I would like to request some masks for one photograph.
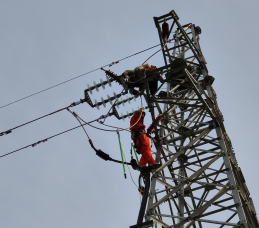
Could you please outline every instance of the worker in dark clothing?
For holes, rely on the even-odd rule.
[[[129,92],[134,95],[142,95],[144,91],[145,87],[145,86],[142,80],[143,79],[147,77],[146,75],[148,72],[152,72],[153,70],[157,69],[157,67],[149,64],[150,63],[146,63],[146,64],[138,66],[133,70],[127,70],[123,73],[126,78],[128,78],[128,84]],[[157,72],[153,74],[148,76],[149,78],[148,83],[149,87],[149,90],[152,95],[157,91],[158,84],[158,80],[163,80],[163,79]],[[139,90],[136,90],[135,87],[138,87]],[[152,79],[150,79],[151,76]]]

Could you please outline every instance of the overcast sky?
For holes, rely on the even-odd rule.
[[[259,211],[258,182],[259,164],[258,140],[259,134],[258,128],[259,104],[258,77],[259,67],[257,54],[259,53],[258,10],[259,5],[258,1],[223,0],[219,1],[170,1],[166,0],[158,1],[126,1],[112,0],[108,1],[58,0],[37,1],[33,0],[2,0],[0,11],[1,40],[0,45],[0,73],[1,77],[0,90],[0,106],[4,105],[137,52],[159,43],[157,31],[152,17],[164,15],[174,8],[180,18],[180,23],[185,24],[191,22],[201,27],[202,31],[200,42],[202,50],[208,64],[209,74],[215,77],[214,88],[218,96],[219,106],[224,116],[227,132],[232,141],[238,162],[243,172],[257,211]],[[80,128],[19,152],[0,159],[0,227],[9,228],[42,228],[127,227],[136,223],[140,203],[139,194],[127,171],[128,179],[124,179],[122,166],[99,159],[89,145],[85,133]],[[4,131],[43,115],[64,107],[84,97],[83,91],[87,86],[105,79],[104,73],[100,70],[60,86],[12,105],[0,109],[0,132]],[[13,131],[10,135],[1,136],[1,155],[36,142],[78,125],[76,120],[67,110],[59,113]],[[120,152],[116,133],[109,133],[86,127],[96,147],[103,150],[115,159],[120,159]],[[131,69],[145,61],[157,48],[121,62],[109,69],[120,75],[124,70]],[[94,109],[85,103],[71,109],[88,122],[106,113],[109,107]],[[93,93],[90,98],[97,100],[121,91],[120,86],[116,85]],[[123,132],[121,136],[122,144],[127,160],[131,160],[129,151],[131,142],[129,133]],[[107,124],[123,127],[129,127],[129,120],[119,121],[113,117],[108,117]],[[154,65],[163,66],[162,54],[160,53],[148,61]],[[130,107],[120,108],[119,111],[125,113],[140,106],[140,101],[130,103]],[[137,182],[138,175],[137,171],[131,171],[134,181]]]

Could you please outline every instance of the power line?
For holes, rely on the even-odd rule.
[[[76,129],[82,126],[80,125],[76,127],[75,127],[59,133],[49,137],[43,140],[41,140],[37,142],[26,146],[13,151],[2,155],[0,157],[1,158],[3,157],[19,151],[25,149],[29,147],[34,147],[39,144],[45,142],[50,139],[63,134]],[[99,118],[88,122],[81,125],[85,125],[96,121],[100,119],[100,116]]]
[[[69,107],[73,107],[77,105],[81,104],[85,102],[85,99],[80,99],[80,101],[78,102],[74,102],[70,105],[66,107],[60,109],[50,113],[42,116],[33,120],[27,122],[23,124],[17,126],[6,131],[0,132],[0,136],[6,135],[12,133],[12,131],[16,129],[29,124],[38,120],[42,119],[46,117],[57,113],[64,110],[68,110]],[[111,130],[99,128],[92,125],[88,123],[87,123],[79,117],[84,123],[89,125],[90,126],[99,130],[108,131],[112,131],[116,132],[118,130]],[[106,125],[107,126],[110,127],[116,128],[121,130],[122,128]],[[109,112],[104,116],[105,120],[109,115],[107,114],[111,111],[109,109]],[[103,123],[99,122],[100,123],[104,125]]]
[[[46,117],[57,113],[64,110],[69,110],[68,108],[76,106],[85,102],[87,101],[84,99],[80,99],[80,101],[71,103],[69,106],[65,107],[50,113],[37,118],[33,120],[27,122],[23,124],[17,126],[6,131],[0,132],[0,136],[6,135],[12,133],[12,131],[16,129],[29,124],[38,120],[42,119]],[[99,130],[108,131],[115,131],[116,133],[116,130],[109,130],[96,127],[90,124],[88,125]],[[109,115],[108,115],[111,109],[110,109],[106,115],[103,117],[105,118],[104,121]],[[85,124],[86,123],[83,119],[82,122],[83,120]],[[113,107],[115,103],[114,103],[112,107],[111,108]],[[121,128],[116,128],[119,129],[123,129]],[[79,118],[81,119],[80,116]]]
[[[14,153],[30,147],[34,147],[39,144],[42,143],[46,142],[48,140],[58,136],[64,134],[68,132],[84,126],[84,125],[88,125],[92,127],[95,127],[89,124],[97,121],[105,117],[103,116],[100,117],[94,120],[87,122],[84,121],[84,124],[80,123],[80,125],[75,127],[59,133],[44,139],[32,144],[26,146],[13,151],[2,155],[0,157],[1,158]],[[122,162],[114,159],[112,159],[110,160],[118,163],[120,163]],[[104,129],[99,129],[102,130],[106,130]],[[132,163],[128,163],[126,164],[130,164]],[[99,156],[98,153],[97,155]]]
[[[85,102],[84,98],[83,100],[82,98],[79,102],[74,102],[70,105],[66,107],[62,108],[58,110],[42,116],[40,117],[25,123],[10,129],[6,131],[0,133],[0,136],[6,135],[12,132],[13,130],[21,127],[36,121],[46,117],[57,113],[61,111],[65,110],[70,107],[73,107],[77,105]]]
[[[108,66],[111,67],[111,66],[116,64],[119,63],[119,62],[134,56],[149,50],[154,48],[158,46],[160,46],[160,44],[159,44],[157,45],[156,45],[141,51],[136,53],[123,58],[115,62],[113,62],[102,67],[100,67],[85,73],[75,77],[62,82],[52,86],[45,89],[32,94],[17,100],[9,103],[5,105],[1,106],[0,107],[1,108],[3,108],[10,105],[18,102],[28,98],[34,96],[38,94],[46,91],[61,85],[76,79],[86,75],[94,72],[100,69]]]
[[[33,94],[10,103],[0,107],[1,108],[5,107],[12,104],[28,98],[35,95],[43,92],[47,90],[51,89],[60,85],[78,78],[91,73],[100,69],[107,66],[111,66],[118,63],[121,61],[141,53],[156,47],[160,45],[160,44],[154,46],[144,50],[131,55],[121,59],[115,62],[113,62],[104,66],[88,72],[60,83],[53,86],[45,89]],[[88,122],[86,122],[79,117],[84,123],[84,124],[70,129],[57,134],[45,139],[21,148],[16,150],[0,156],[0,158],[19,151],[29,147],[31,146],[33,147],[40,143],[45,142],[49,139],[53,138],[57,136],[65,133],[84,125],[88,125],[99,130],[108,131],[112,132],[117,130],[111,130],[99,128],[92,125],[90,123],[97,121],[101,118],[101,117],[95,120]],[[12,131],[13,130],[21,127],[41,119],[59,112],[69,108],[85,102],[85,100],[80,98],[80,102],[75,102],[68,106],[53,112],[40,117],[15,127],[8,130],[0,133],[0,136],[11,133]],[[107,126],[115,128],[117,127],[106,125]],[[102,123],[100,123],[104,125],[106,124]],[[154,54],[150,56],[152,57]],[[116,129],[120,129],[122,128],[118,128]]]
[[[80,77],[93,72],[97,70],[107,66],[111,66],[118,63],[121,61],[143,52],[151,49],[160,45],[156,45],[154,46],[149,48],[142,51],[138,52],[134,54],[121,59],[116,62],[112,62],[111,64],[108,64],[100,68],[90,71],[86,73],[73,78],[58,84],[41,91],[38,92],[23,98],[10,103],[0,107],[1,108],[5,107],[12,104],[40,93],[55,87]],[[25,123],[21,125],[17,126],[6,131],[1,132],[0,135],[1,136],[6,135],[10,133],[15,129],[19,128],[28,124],[34,122],[38,120],[54,114],[64,110],[68,108],[79,104],[85,102],[85,100],[84,99],[80,99],[80,102],[75,102],[73,103],[69,106],[63,108],[56,111],[40,117],[33,120]],[[112,130],[103,129],[90,125],[92,127],[100,130],[109,131],[114,131]],[[118,100],[116,99],[114,103],[111,107],[112,108],[116,102]],[[163,48],[155,52],[155,54],[162,50]],[[154,54],[150,56],[145,62],[153,56]],[[109,109],[108,114],[110,111]],[[105,120],[104,118],[104,120],[103,123]]]

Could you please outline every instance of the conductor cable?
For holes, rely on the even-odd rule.
[[[80,99],[80,101],[78,102],[74,102],[70,105],[61,109],[58,110],[45,115],[30,121],[15,127],[8,130],[0,133],[0,136],[6,135],[11,133],[14,130],[21,127],[36,121],[44,118],[51,115],[55,114],[64,110],[70,107],[73,107],[79,104],[81,104],[85,102],[85,100],[84,99]]]
[[[34,147],[39,144],[45,142],[50,139],[54,138],[55,137],[63,134],[76,129],[82,126],[80,125],[75,127],[62,132],[49,137],[43,140],[41,140],[37,142],[26,146],[21,148],[5,154],[1,155],[0,154],[0,158],[4,157],[11,154],[19,151],[30,147]],[[87,123],[88,124],[96,121],[100,118],[93,120]],[[87,124],[82,124],[85,125]]]
[[[72,78],[57,84],[42,90],[27,96],[9,103],[5,104],[7,105],[0,106],[0,109],[8,106],[21,101],[28,98],[36,95],[51,89],[59,86],[66,83],[76,79],[94,72],[108,66],[109,67],[113,66],[114,64],[118,64],[119,62],[134,56],[149,50],[154,48],[160,46],[160,44],[153,46],[149,48],[145,49],[141,51],[128,56],[123,58],[119,60],[106,65],[102,67],[97,68],[93,70],[89,71],[85,73]]]

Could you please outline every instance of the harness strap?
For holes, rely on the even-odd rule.
[[[132,136],[134,137],[132,137],[135,144],[135,146],[137,150],[137,151],[139,154],[138,150],[141,148],[142,144],[142,143],[140,139],[139,134],[144,134],[144,131],[142,130],[138,130],[140,131],[132,131]],[[139,145],[137,147],[137,139],[139,141]]]

